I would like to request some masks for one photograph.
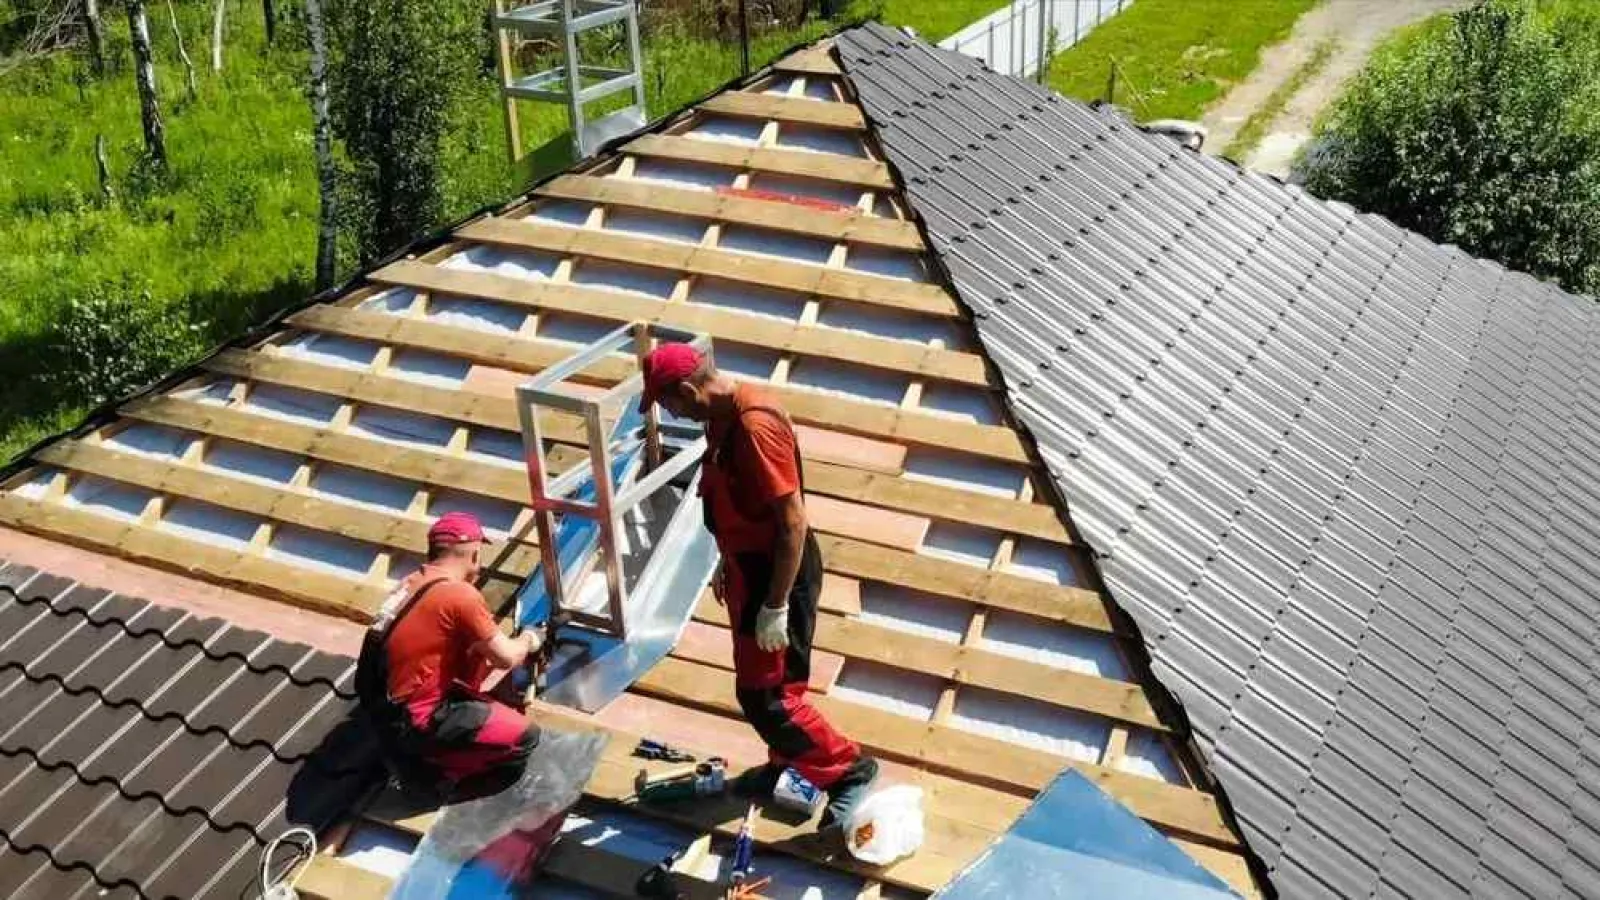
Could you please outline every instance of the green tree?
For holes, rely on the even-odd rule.
[[[1338,105],[1299,171],[1310,191],[1380,214],[1430,237],[1580,291],[1600,291],[1600,54],[1593,26],[1597,17],[1580,2],[1539,9],[1525,0],[1490,0],[1448,17],[1406,37],[1377,56]]]
[[[334,132],[342,140],[346,155],[341,219],[362,262],[376,258],[440,223],[444,213],[445,193],[442,145],[464,93],[469,90],[487,38],[482,8],[476,4],[430,0],[368,0],[327,4],[325,11],[332,50],[328,76]]]

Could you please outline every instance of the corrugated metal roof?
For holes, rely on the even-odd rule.
[[[1600,777],[1595,656],[1600,607],[1600,353],[1600,311],[1593,303],[1265,177],[1249,173],[880,26],[840,36],[840,59],[1009,389],[1119,602],[1139,623],[1157,675],[1179,699],[1253,846],[1282,896],[1600,896]]]
[[[265,844],[295,823],[323,827],[370,782],[372,756],[360,742],[332,744],[352,735],[336,727],[352,707],[353,661],[114,593],[83,587],[65,578],[12,564],[0,569],[0,896],[50,898],[102,897],[255,898],[258,861]]]

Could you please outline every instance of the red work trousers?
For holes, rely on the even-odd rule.
[[[789,597],[788,648],[777,651],[763,651],[755,640],[757,615],[768,594],[773,566],[771,555],[741,552],[724,557],[724,595],[733,629],[736,696],[746,718],[766,744],[771,762],[790,766],[819,788],[828,789],[860,756],[860,747],[833,728],[810,702],[806,692],[810,673],[810,656],[822,580],[821,549],[808,531],[799,574]]]

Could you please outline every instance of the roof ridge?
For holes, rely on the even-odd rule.
[[[217,651],[206,642],[188,638],[172,639],[171,626],[145,625],[119,615],[95,615],[94,611],[104,606],[104,601],[120,596],[142,603],[145,609],[159,605],[112,592],[91,608],[64,606],[56,602],[59,595],[26,595],[9,585],[0,585],[0,602],[7,594],[23,605],[42,605],[58,616],[77,616],[97,628],[118,628],[129,637],[138,638],[154,637],[171,649],[194,648],[207,658],[219,662],[235,661],[249,671],[258,674],[280,674],[292,683],[304,687],[325,687],[337,696],[348,699],[356,697],[353,687],[340,687],[340,681],[323,676],[298,674],[308,656],[342,658],[297,642],[281,640],[267,633],[239,627],[220,617],[185,615],[196,624],[215,623],[247,638],[259,638],[257,650],[248,655],[236,650]],[[299,661],[292,667],[276,663],[258,663],[254,658],[269,641],[301,653]]]

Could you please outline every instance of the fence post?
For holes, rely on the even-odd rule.
[[[987,60],[992,67],[995,62],[995,42],[994,38],[995,24],[995,20],[991,18],[988,30],[988,47]]]
[[[1073,33],[1071,45],[1075,45],[1080,40],[1081,34],[1081,8],[1082,0],[1073,0],[1074,4]]]
[[[1039,0],[1039,26],[1036,79],[1038,84],[1043,85],[1046,80],[1046,54],[1048,30],[1048,14],[1049,0]]]

